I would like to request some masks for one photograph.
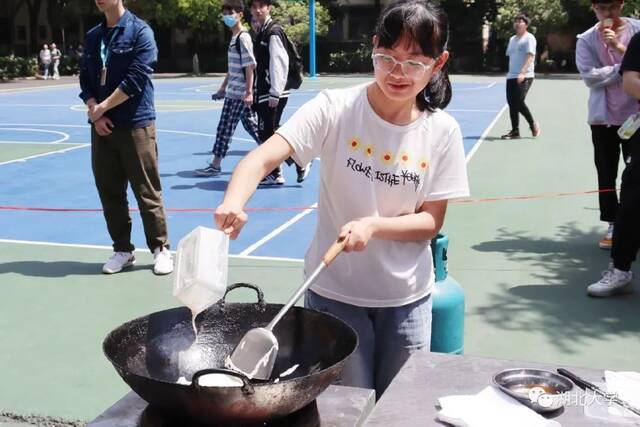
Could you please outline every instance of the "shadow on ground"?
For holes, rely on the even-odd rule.
[[[601,236],[599,229],[586,232],[576,227],[575,223],[569,223],[559,228],[554,238],[532,238],[525,232],[500,229],[497,239],[474,246],[475,250],[482,252],[498,252],[506,255],[509,260],[531,267],[535,281],[527,284],[499,283],[500,291],[488,294],[490,303],[473,309],[472,314],[479,315],[498,328],[517,331],[537,331],[547,336],[553,345],[565,352],[575,353],[574,348],[595,337],[606,340],[608,336],[638,336],[640,329],[640,296],[632,295],[600,299],[587,297],[585,287],[600,278],[602,270],[606,268],[607,256],[595,244]]]
[[[24,276],[43,277],[51,278],[72,276],[75,275],[102,275],[102,263],[88,263],[68,261],[47,262],[37,261],[19,261],[17,262],[9,262],[0,264],[0,275],[10,273],[19,274]]]

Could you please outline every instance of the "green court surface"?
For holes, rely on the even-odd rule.
[[[538,195],[532,199],[451,204],[444,229],[450,237],[449,272],[464,288],[466,296],[465,353],[501,358],[612,369],[638,370],[640,347],[640,299],[637,295],[607,299],[588,299],[584,287],[598,279],[610,255],[596,246],[606,227],[598,221],[597,195],[591,193],[557,197],[553,193],[579,193],[597,189],[589,130],[585,122],[587,90],[578,79],[537,78],[527,101],[543,130],[538,139],[526,138],[515,141],[501,141],[498,136],[508,130],[508,113],[504,111],[469,162],[469,176],[473,198]],[[0,242],[0,284],[2,291],[0,330],[2,381],[0,389],[0,411],[90,420],[121,397],[128,389],[102,354],[101,343],[108,331],[137,316],[180,305],[171,295],[171,277],[155,277],[151,272],[151,254],[138,252],[138,264],[134,271],[107,277],[99,272],[110,251],[105,249]],[[230,265],[230,282],[241,281],[258,283],[265,291],[268,302],[283,302],[302,279],[301,262],[232,258]],[[456,76],[455,81],[496,81],[502,77]],[[254,296],[243,290],[233,297],[239,301],[254,301]],[[338,79],[323,86],[356,83],[358,79]],[[522,134],[529,135],[523,122]],[[30,153],[15,153],[19,158]],[[640,274],[637,263],[633,271]]]
[[[51,144],[35,144],[13,143],[2,143],[0,146],[0,165],[4,163],[8,163],[16,159],[23,159],[28,157],[35,156],[55,151],[60,151],[60,146],[56,146]],[[69,148],[79,146],[74,144],[69,144],[64,147]]]

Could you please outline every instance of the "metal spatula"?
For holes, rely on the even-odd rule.
[[[316,269],[298,289],[295,293],[268,325],[262,328],[253,328],[246,333],[227,360],[227,367],[240,372],[252,379],[268,380],[272,372],[279,347],[278,342],[272,331],[275,326],[287,312],[298,300],[315,280],[322,270],[332,262],[345,246],[347,237],[336,240],[326,252],[321,263]]]

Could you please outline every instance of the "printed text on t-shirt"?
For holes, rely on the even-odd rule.
[[[358,162],[353,158],[348,158],[346,167],[353,171],[364,175],[373,182],[377,181],[387,184],[391,187],[399,185],[407,185],[413,183],[416,192],[420,184],[420,176],[416,173],[405,169],[401,170],[399,174],[377,170],[374,170],[371,165],[366,165],[362,162]]]

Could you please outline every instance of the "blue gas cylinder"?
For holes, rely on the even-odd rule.
[[[431,245],[435,275],[435,285],[432,295],[432,321],[431,352],[462,354],[464,345],[464,313],[465,299],[462,287],[448,274],[447,265],[447,253],[449,240],[446,235],[438,234],[436,238],[432,240]]]

